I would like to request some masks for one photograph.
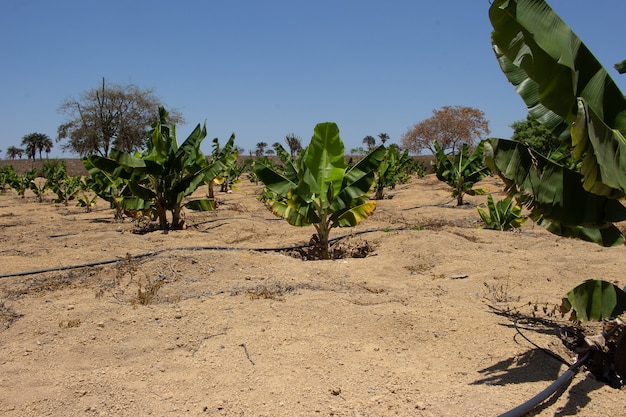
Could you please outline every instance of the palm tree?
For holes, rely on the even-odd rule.
[[[31,133],[22,137],[22,145],[25,145],[28,157],[33,159],[33,162],[36,158],[36,153],[39,152],[40,159],[42,159],[42,151],[49,153],[53,145],[52,140],[46,134],[38,133]]]
[[[387,133],[380,133],[378,136],[381,141],[382,144],[384,145],[387,140],[389,140],[390,137],[389,136]]]
[[[300,138],[294,134],[292,134],[294,133],[290,134],[285,137],[285,141],[290,149],[290,153],[292,158],[302,149],[302,143]]]
[[[366,145],[370,151],[375,145],[376,143],[375,137],[367,135],[363,140],[362,143]]]
[[[39,147],[40,160],[41,158],[41,153],[42,149],[46,154],[46,158],[48,159],[50,153],[53,146],[53,144],[52,140],[48,137],[43,141],[42,142],[42,148],[40,148]]]
[[[6,153],[6,158],[9,159],[13,160],[17,157],[21,158],[24,152],[24,150],[20,148],[18,148],[14,146],[11,146],[7,148]]]

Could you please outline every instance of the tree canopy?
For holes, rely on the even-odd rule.
[[[485,117],[484,112],[473,107],[455,106],[445,106],[440,109],[433,110],[433,116],[416,124],[403,135],[401,139],[402,146],[419,155],[425,148],[436,154],[434,143],[437,142],[446,153],[455,153],[460,150],[463,144],[467,144],[471,150],[481,138],[490,133],[489,122]]]
[[[529,114],[525,120],[520,120],[515,122],[510,126],[514,129],[514,133],[511,139],[528,144],[532,148],[541,154],[547,156],[553,151],[557,150],[561,144],[561,141],[555,136],[543,125]]]
[[[75,152],[82,156],[96,154],[107,157],[112,147],[125,152],[130,152],[144,148],[152,122],[159,117],[158,108],[164,105],[154,94],[152,89],[143,90],[134,85],[122,85],[107,83],[103,79],[100,87],[83,92],[79,98],[69,98],[62,102],[59,108],[60,113],[67,115],[68,121],[58,127],[58,141],[68,139],[67,143],[62,145],[62,149]],[[184,119],[180,113],[175,110],[169,112],[168,121],[173,124],[184,123]]]

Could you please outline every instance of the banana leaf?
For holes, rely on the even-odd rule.
[[[489,14],[493,27],[492,42],[497,59],[503,71],[527,105],[530,114],[563,139],[570,140],[575,149],[575,155],[583,159],[584,186],[586,190],[614,197],[624,195],[626,163],[623,138],[626,133],[626,99],[604,68],[571,29],[548,5],[544,0],[495,0],[490,8]],[[569,130],[573,123],[575,134]]]
[[[602,280],[591,279],[583,282],[568,292],[562,301],[561,311],[564,313],[572,311],[572,320],[588,321],[589,320],[601,320],[609,318],[616,317],[626,311],[626,293],[621,289],[609,282]]]
[[[533,220],[548,227],[550,231],[563,236],[577,237],[606,246],[622,244],[624,240],[623,235],[613,223],[626,220],[626,208],[620,201],[586,191],[582,184],[583,176],[579,173],[562,166],[537,153],[522,142],[493,138],[485,141],[485,160],[495,174],[496,173],[507,183],[507,192],[529,208]]]
[[[305,193],[309,193],[321,196],[326,196],[330,184],[333,184],[333,189],[337,191],[341,189],[341,185],[347,165],[344,154],[344,146],[339,135],[339,129],[335,123],[328,122],[316,125],[312,139],[306,151],[303,163],[306,168],[303,177],[298,185]]]

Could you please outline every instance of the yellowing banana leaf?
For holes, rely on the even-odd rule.
[[[351,227],[355,226],[362,221],[366,219],[375,211],[376,207],[376,201],[369,201],[365,203],[357,206],[356,206],[344,211],[338,216],[336,221],[336,225],[340,227]]]

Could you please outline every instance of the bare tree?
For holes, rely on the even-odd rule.
[[[65,139],[70,139],[62,148],[82,155],[95,154],[107,157],[112,147],[127,152],[131,152],[144,147],[151,124],[159,118],[158,108],[164,106],[154,94],[153,89],[143,90],[134,85],[128,85],[106,84],[103,78],[101,87],[84,92],[79,99],[68,98],[59,106],[59,112],[67,115],[69,120],[58,128],[58,141]],[[168,123],[176,124],[184,123],[184,119],[178,111],[169,109]]]
[[[435,154],[434,142],[438,142],[442,149],[447,153],[456,153],[466,142],[471,150],[482,136],[490,134],[489,121],[485,119],[484,112],[476,108],[457,106],[444,106],[443,108],[433,111],[433,116],[418,123],[404,134],[401,139],[402,146],[414,153],[418,154],[426,148]]]

